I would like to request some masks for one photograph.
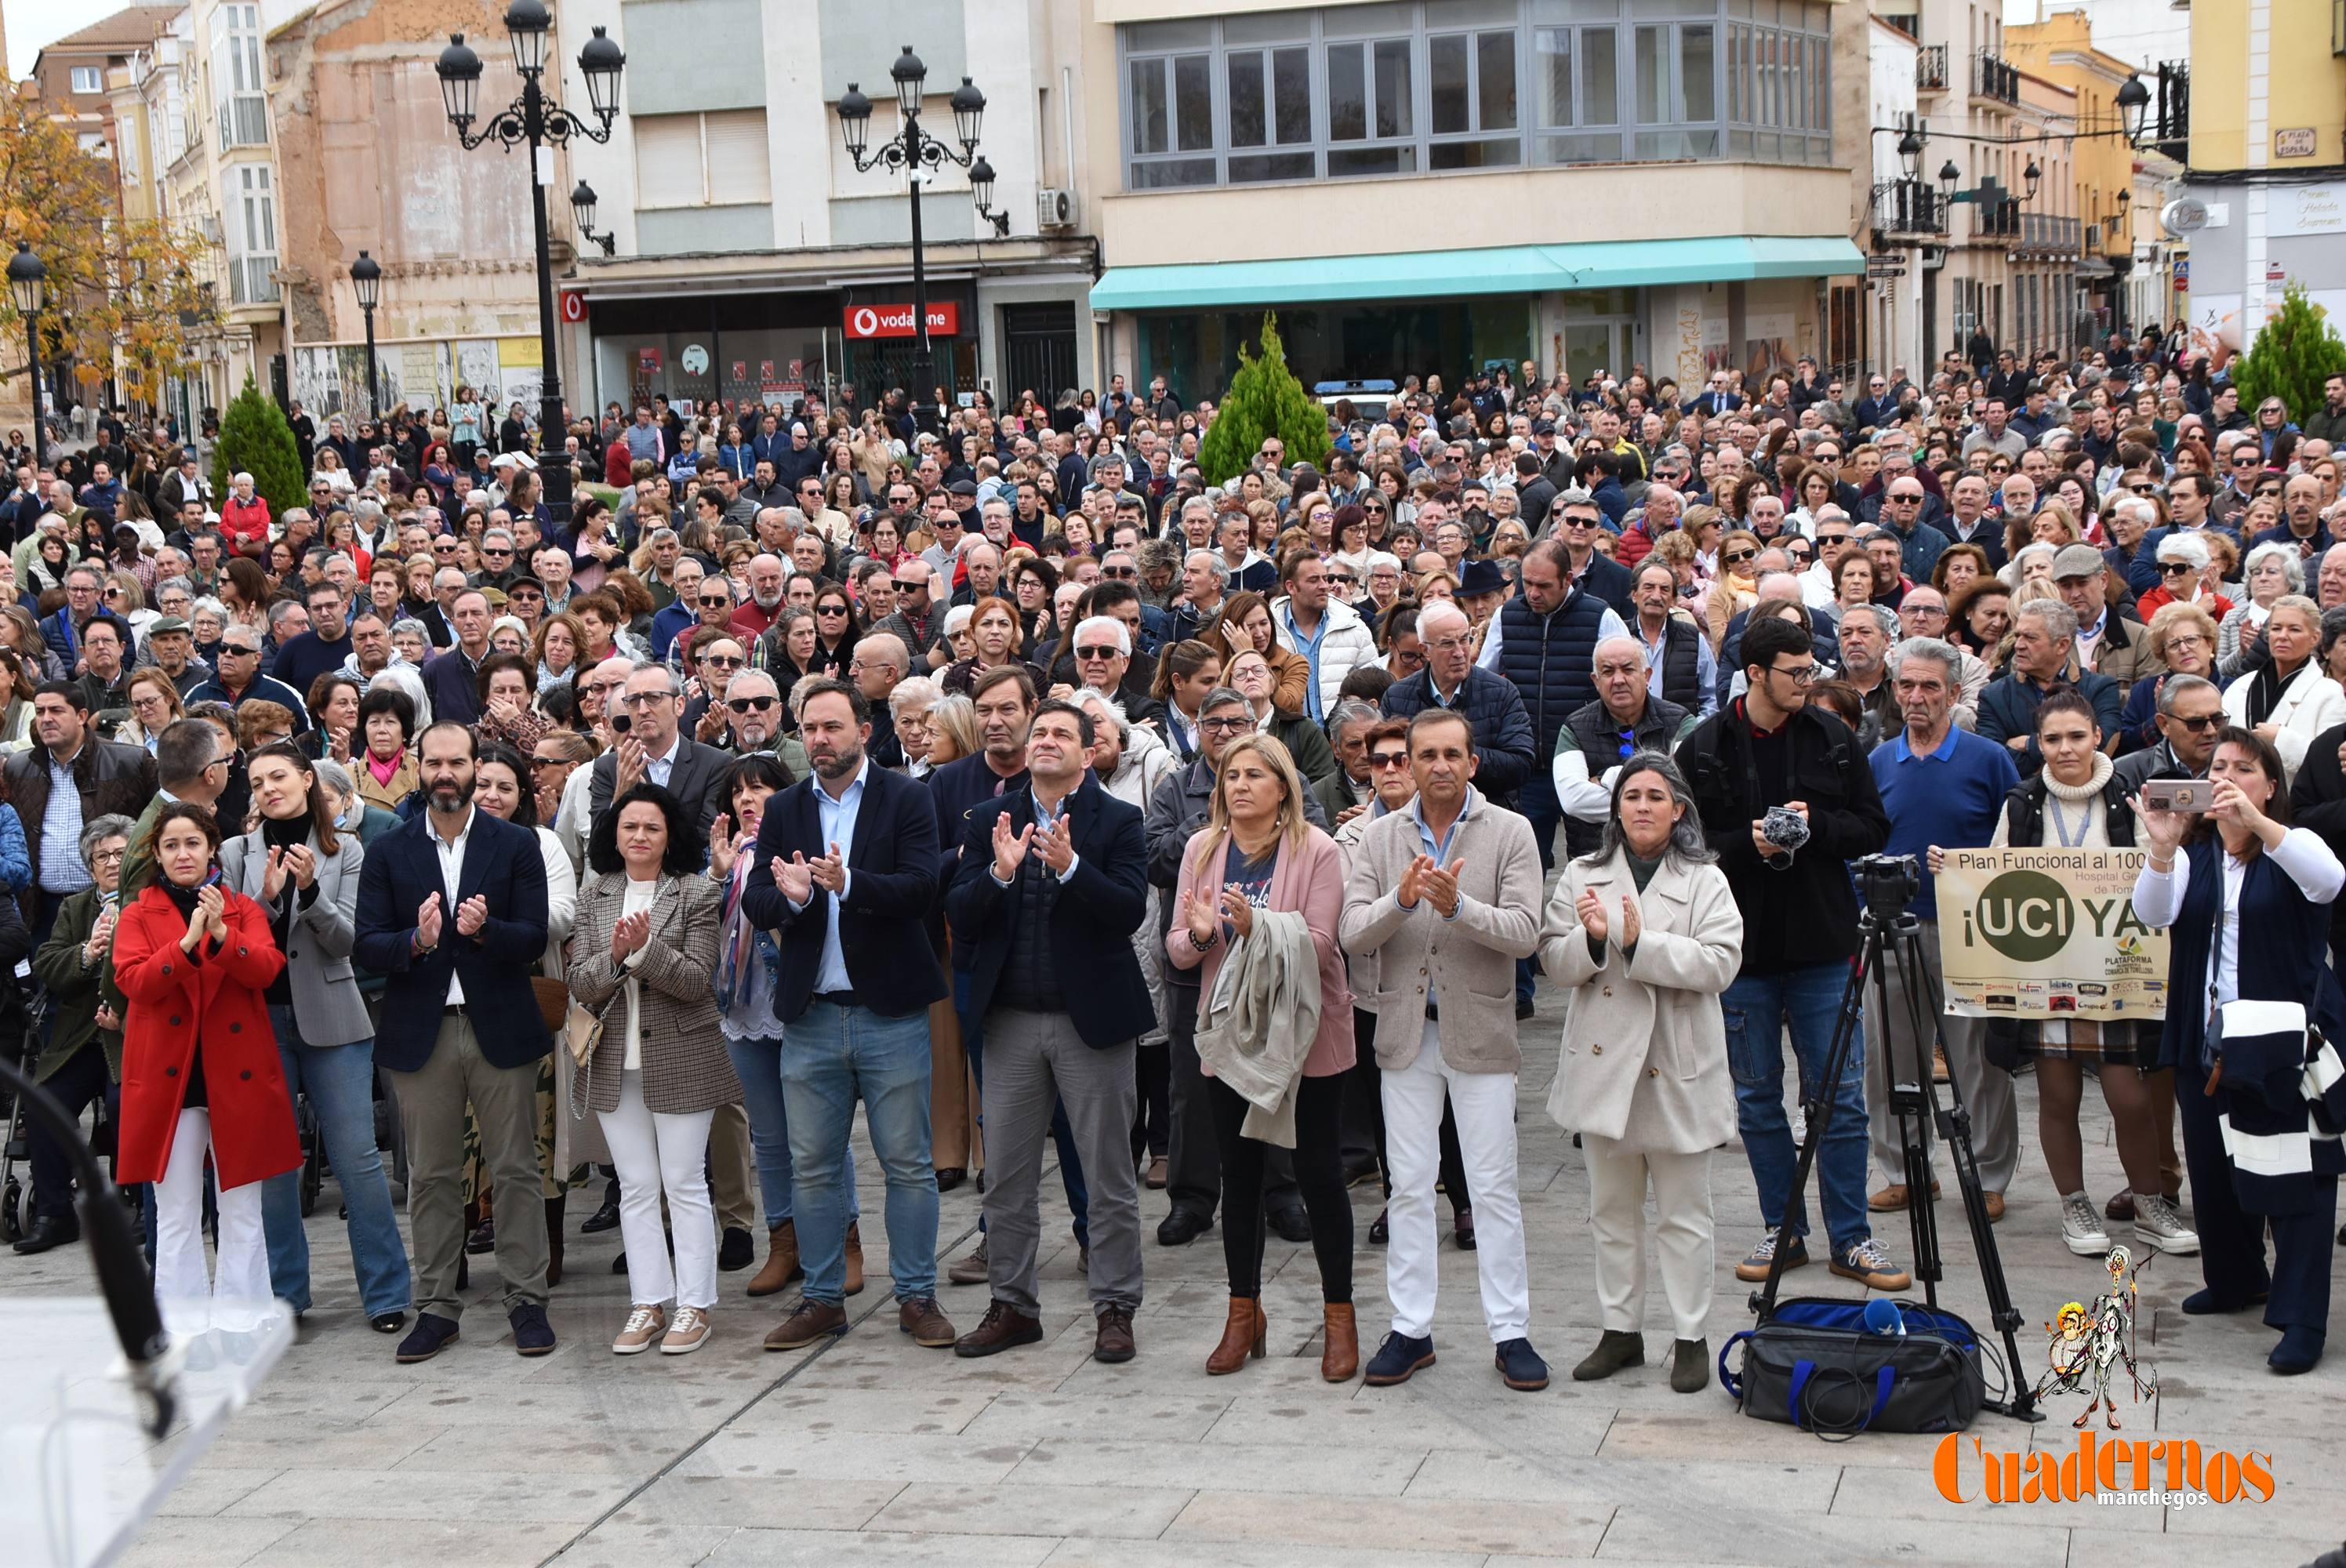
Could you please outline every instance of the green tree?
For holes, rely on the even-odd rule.
[[[214,449],[216,493],[224,499],[230,494],[232,476],[240,472],[252,474],[257,493],[268,501],[273,519],[281,519],[287,510],[305,504],[306,487],[292,432],[280,408],[261,392],[250,373],[241,390],[225,412]]]
[[[1224,484],[1251,465],[1265,439],[1275,436],[1281,442],[1288,463],[1309,463],[1324,469],[1331,449],[1326,412],[1287,367],[1274,313],[1265,313],[1257,356],[1250,356],[1243,343],[1239,349],[1239,367],[1218,407],[1215,418],[1199,447],[1198,463],[1209,483]]]
[[[2346,372],[2346,343],[2308,297],[2301,283],[2289,282],[2281,307],[2269,317],[2249,351],[2232,361],[2229,370],[2245,409],[2251,409],[2267,397],[2280,397],[2294,420],[2303,421],[2323,406],[2325,381],[2331,375]]]

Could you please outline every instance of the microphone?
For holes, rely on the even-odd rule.
[[[1892,1338],[1904,1338],[1908,1332],[1902,1312],[1896,1303],[1885,1298],[1876,1297],[1867,1302],[1862,1314],[1865,1329],[1875,1335]]]

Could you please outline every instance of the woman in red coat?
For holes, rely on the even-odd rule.
[[[126,999],[117,1180],[156,1184],[156,1294],[179,1332],[194,1332],[210,1325],[243,1329],[251,1305],[273,1300],[263,1227],[261,1182],[301,1164],[299,1139],[265,994],[284,966],[264,909],[220,882],[219,828],[207,809],[182,802],[166,803],[142,846],[160,873],[120,915],[114,950],[117,983]],[[219,1215],[216,1277],[207,1278],[201,1227],[206,1154],[216,1170]],[[209,1296],[214,1307],[209,1317],[189,1315]],[[233,1303],[242,1310],[232,1323],[219,1315]]]

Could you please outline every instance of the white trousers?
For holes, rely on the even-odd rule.
[[[1412,1338],[1429,1338],[1437,1298],[1438,1274],[1434,1190],[1439,1166],[1439,1135],[1445,1090],[1454,1115],[1478,1242],[1475,1256],[1485,1321],[1494,1344],[1526,1336],[1529,1312],[1527,1266],[1517,1175],[1515,1074],[1461,1072],[1444,1064],[1436,1023],[1429,1019],[1418,1054],[1409,1067],[1380,1074],[1392,1190],[1389,1205],[1388,1294],[1393,1308],[1392,1330]]]
[[[1687,1154],[1626,1151],[1617,1141],[1588,1133],[1582,1138],[1590,1186],[1590,1222],[1595,1240],[1595,1276],[1604,1329],[1636,1333],[1643,1328],[1646,1287],[1645,1204],[1649,1182],[1657,1207],[1655,1247],[1677,1339],[1702,1340],[1714,1291],[1716,1263],[1712,1207],[1708,1183],[1709,1151]]]
[[[597,1114],[620,1184],[620,1219],[633,1303],[710,1308],[717,1299],[717,1235],[704,1162],[715,1111],[683,1114],[654,1114],[645,1105],[640,1071],[623,1072],[617,1109]],[[662,1220],[662,1194],[666,1196],[676,1247],[672,1268]]]
[[[263,1230],[262,1182],[254,1182],[219,1190],[216,1268],[208,1276],[204,1249],[203,1223],[206,1159],[211,1149],[211,1123],[208,1109],[193,1108],[180,1112],[166,1170],[155,1186],[157,1233],[154,1275],[156,1294],[173,1334],[190,1335],[215,1327],[244,1331],[270,1315],[274,1297]]]

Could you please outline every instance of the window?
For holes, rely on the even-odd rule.
[[[1433,138],[1429,164],[1434,168],[1512,166],[1521,161],[1522,146],[1517,106],[1516,36],[1513,30],[1487,30],[1471,33],[1436,34],[1429,40],[1430,131]]]
[[[1539,161],[1554,164],[1621,160],[1624,144],[1620,128],[1617,28],[1612,25],[1541,27],[1535,32],[1535,75],[1539,88],[1541,128],[1576,132],[1570,135],[1543,135],[1538,141]],[[1597,9],[1601,15],[1617,15],[1617,3]]]
[[[268,115],[261,60],[261,34],[259,5],[251,4],[227,4],[215,14],[213,24],[212,89],[218,116],[219,145],[223,150],[244,147],[265,147],[268,140]]]
[[[1312,143],[1310,51],[1307,46],[1298,45],[1270,49],[1233,50],[1227,56],[1229,141],[1229,178],[1231,183],[1311,178],[1317,169]],[[1301,150],[1248,151],[1271,148]]]
[[[97,66],[75,66],[70,68],[70,90],[76,95],[95,94],[102,91],[102,73]]]
[[[226,238],[229,253],[232,302],[240,305],[272,303],[279,299],[279,288],[272,276],[278,262],[271,170],[264,164],[240,163],[228,172],[230,199]]]
[[[1329,43],[1326,47],[1330,150],[1328,170],[1330,177],[1415,172],[1417,168],[1413,82],[1413,41],[1408,37]]]
[[[765,110],[744,110],[632,117],[638,186],[637,207],[645,209],[770,203],[772,199]]]

